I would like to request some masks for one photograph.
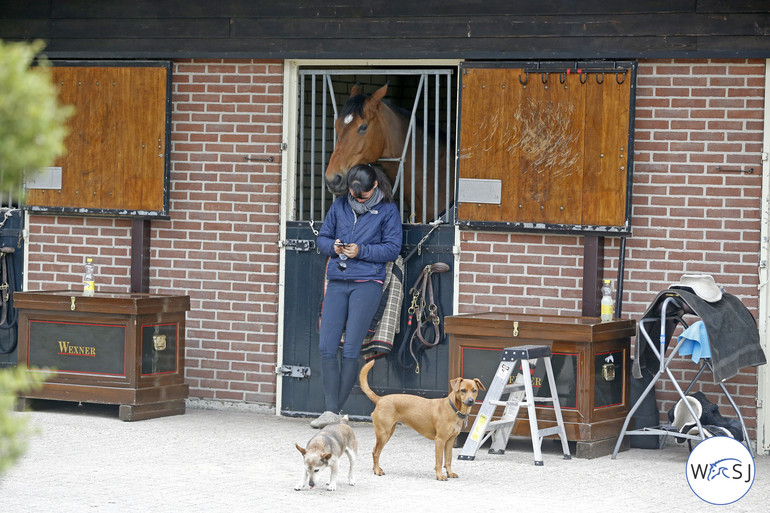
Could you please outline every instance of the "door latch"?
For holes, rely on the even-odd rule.
[[[311,374],[311,369],[307,366],[283,365],[276,368],[276,374],[281,374],[285,377],[299,378],[300,379],[309,378]]]
[[[301,252],[313,251],[316,247],[316,243],[314,240],[288,239],[289,240],[280,241],[279,246],[284,246],[287,250],[291,250]]]

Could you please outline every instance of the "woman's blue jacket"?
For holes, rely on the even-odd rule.
[[[322,253],[331,257],[328,263],[326,277],[330,280],[385,280],[385,264],[396,259],[401,251],[402,239],[402,228],[399,211],[396,204],[382,201],[365,214],[356,215],[348,203],[347,195],[341,195],[333,203],[318,234],[317,241],[318,248]],[[334,243],[337,238],[343,243],[355,243],[360,247],[357,257],[347,260],[347,268],[343,271],[338,268],[339,257],[334,250]]]

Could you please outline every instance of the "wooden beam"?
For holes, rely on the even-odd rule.
[[[144,219],[136,218],[132,220],[131,265],[131,293],[149,293],[150,246],[151,240],[151,223],[150,219]]]
[[[601,296],[600,289],[603,276],[604,246],[604,237],[595,235],[585,235],[584,240],[583,283],[582,308],[582,316],[600,317],[600,304]]]

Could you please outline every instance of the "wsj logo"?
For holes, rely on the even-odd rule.
[[[736,458],[726,458],[707,465],[698,464],[693,466],[690,470],[694,479],[705,479],[709,481],[720,478],[740,480],[745,479],[746,482],[751,482],[752,478],[752,467],[751,463],[745,464],[740,460]]]
[[[73,345],[68,341],[58,341],[59,349],[59,353],[57,353],[61,355],[76,356],[96,356],[96,347],[82,346]]]
[[[709,503],[719,505],[730,504],[740,499],[747,493],[753,484],[755,471],[753,458],[746,446],[731,437],[719,436],[706,439],[698,444],[693,450],[689,457],[686,471],[688,483],[695,494],[703,500]]]

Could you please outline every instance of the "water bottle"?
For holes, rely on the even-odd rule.
[[[610,279],[603,280],[603,285],[601,289],[602,294],[601,303],[601,321],[604,322],[612,321],[614,316],[611,281]]]
[[[94,296],[95,290],[95,281],[94,274],[95,268],[92,262],[92,258],[88,257],[86,261],[85,267],[83,291],[83,296]]]

